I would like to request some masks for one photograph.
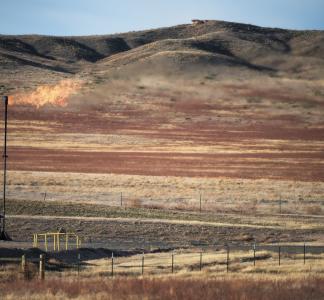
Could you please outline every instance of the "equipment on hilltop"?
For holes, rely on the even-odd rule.
[[[3,172],[4,170],[3,179],[3,213],[0,217],[1,225],[0,240],[10,241],[11,239],[5,230],[6,218],[6,179],[7,159],[7,122],[8,102],[8,96],[3,96],[3,100],[5,107],[5,113],[4,118],[5,116],[4,125],[5,123],[4,132],[4,151],[3,155],[4,163],[4,167]]]

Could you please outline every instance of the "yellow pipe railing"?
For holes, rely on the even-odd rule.
[[[45,251],[48,251],[48,239],[52,237],[53,237],[53,250],[56,251],[60,251],[61,243],[61,237],[65,238],[65,250],[68,250],[70,245],[74,244],[74,243],[70,243],[70,238],[75,237],[75,245],[78,250],[81,246],[81,238],[76,234],[72,232],[63,233],[59,232],[48,232],[46,233],[34,233],[33,236],[33,247],[37,248],[39,245],[42,238],[43,238],[44,242]]]

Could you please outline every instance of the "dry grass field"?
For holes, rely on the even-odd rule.
[[[197,277],[192,279],[170,278],[145,278],[141,279],[133,278],[127,279],[123,278],[111,280],[94,278],[83,280],[77,280],[53,279],[49,280],[44,283],[39,281],[21,281],[13,283],[7,283],[5,292],[4,299],[8,300],[20,298],[37,299],[64,299],[68,298],[79,299],[190,299],[226,299],[230,300],[257,299],[267,300],[274,299],[285,300],[292,299],[310,299],[319,300],[323,298],[323,279],[315,277],[306,277],[297,279],[291,278],[280,280],[265,278],[226,278],[214,279]],[[16,284],[20,284],[21,290],[16,290]]]
[[[115,35],[82,37],[0,36],[0,93],[9,94],[7,220],[7,229],[14,241],[0,243],[0,252],[14,255],[31,247],[32,233],[57,230],[62,227],[81,235],[85,251],[96,248],[94,257],[83,259],[82,271],[76,281],[75,269],[49,273],[44,283],[37,280],[23,281],[17,274],[15,265],[0,265],[0,290],[4,299],[48,299],[73,297],[79,299],[223,299],[323,299],[323,249],[308,254],[305,266],[301,254],[284,253],[284,264],[278,267],[275,248],[280,244],[318,246],[324,245],[323,223],[324,213],[324,82],[323,31],[293,31],[209,20],[200,26],[185,25]],[[250,247],[253,242],[273,248],[258,250],[256,266],[251,263],[251,253],[239,248],[232,249],[230,271],[226,272],[224,245]],[[116,258],[116,279],[108,278],[110,252],[130,251],[129,255]],[[168,267],[145,268],[144,276],[127,278],[122,276],[126,269],[135,275],[141,275],[140,264],[144,250],[147,265]],[[175,274],[169,275],[170,254],[175,252]],[[199,272],[199,252],[203,248],[203,270]],[[136,264],[135,270],[127,267],[130,261]]]
[[[59,273],[47,271],[45,281],[38,280],[33,265],[28,266],[31,278],[27,280],[22,280],[22,274],[13,266],[0,269],[0,285],[4,299],[26,298],[31,299],[60,299],[65,298],[86,299],[213,299],[271,299],[291,299],[292,295],[296,299],[322,299],[324,294],[323,288],[323,255],[308,255],[306,265],[303,264],[303,260],[301,255],[293,257],[286,255],[282,257],[281,265],[278,266],[276,253],[259,251],[256,256],[256,266],[253,266],[253,253],[235,251],[230,253],[230,263],[229,272],[226,271],[226,252],[203,252],[202,271],[199,271],[199,253],[187,253],[178,251],[174,253],[174,273],[171,275],[171,257],[170,253],[145,254],[145,267],[143,276],[141,267],[142,255],[116,258],[114,266],[114,278],[111,277],[111,259],[90,260],[82,263],[82,267],[79,273],[76,268]],[[20,289],[15,288],[18,284]]]

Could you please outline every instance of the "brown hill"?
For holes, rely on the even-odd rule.
[[[260,75],[312,79],[322,78],[324,74],[324,31],[296,31],[271,28],[264,28],[250,25],[218,21],[209,21],[203,24],[196,25],[186,24],[172,27],[110,35],[74,37],[61,37],[30,35],[18,36],[0,36],[0,66],[2,71],[0,76],[0,93],[4,93],[11,89],[17,88],[17,84],[22,88],[53,81],[76,74],[90,78],[105,77],[116,72],[116,67],[122,73],[128,73],[132,70],[135,74],[143,73],[187,75],[200,74],[213,74],[213,76],[231,77],[260,76]]]

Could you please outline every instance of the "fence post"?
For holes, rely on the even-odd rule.
[[[111,262],[111,277],[115,276],[114,275],[114,255],[112,251]]]
[[[227,259],[226,264],[227,268],[227,272],[229,272],[229,246],[227,246]]]
[[[172,257],[171,268],[172,274],[174,271],[174,255],[172,252]]]
[[[80,261],[81,257],[80,253],[78,253],[77,260],[77,266],[78,276],[79,278],[80,268]]]
[[[202,196],[200,192],[200,214],[202,211]]]
[[[278,249],[278,263],[280,267],[281,264],[281,246],[279,246]]]
[[[142,276],[144,273],[144,253],[143,251],[142,258]]]
[[[26,280],[26,274],[27,276],[26,269],[26,258],[25,253],[23,256],[22,254],[21,261],[21,267],[23,275],[23,276]]]
[[[253,260],[254,262],[254,267],[256,264],[256,246],[255,242],[253,246],[254,256]]]
[[[120,196],[120,205],[122,208],[123,204],[123,195],[121,191]]]
[[[304,250],[304,266],[306,262],[306,243],[304,243],[304,248],[303,246]]]
[[[200,265],[199,266],[201,272],[202,269],[202,252],[200,252]]]
[[[45,255],[43,254],[40,255],[39,266],[39,278],[42,280],[44,280],[45,276]]]

